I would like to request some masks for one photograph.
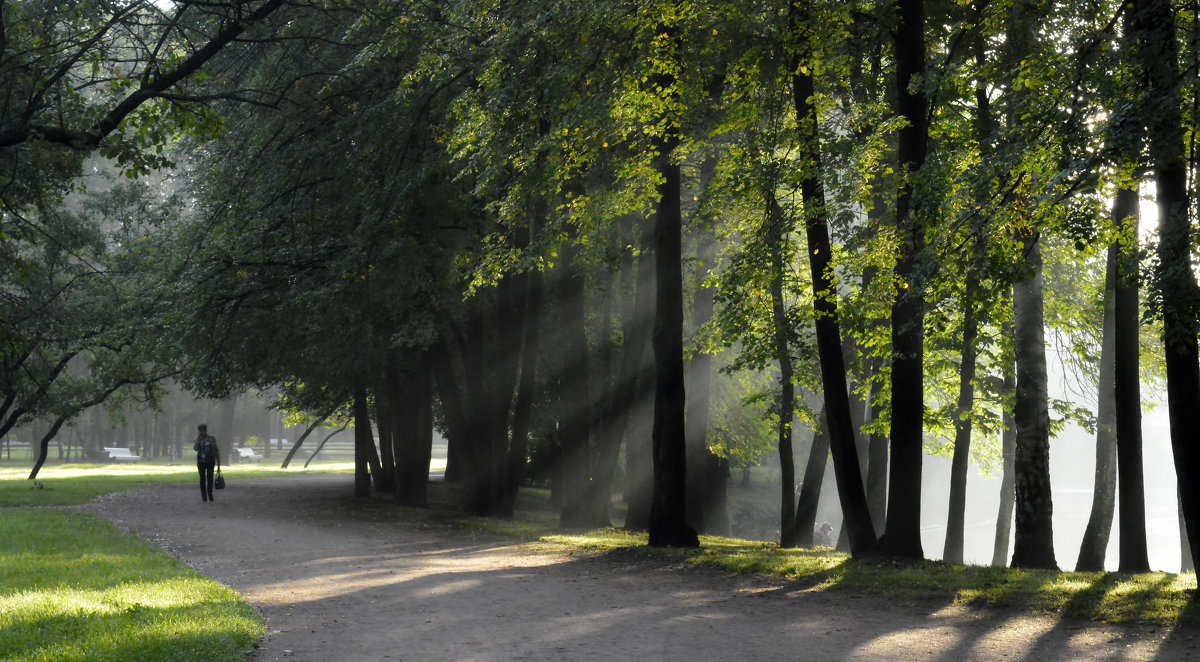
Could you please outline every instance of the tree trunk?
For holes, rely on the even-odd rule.
[[[299,449],[307,438],[327,420],[329,414],[320,417],[320,418],[313,423],[307,426],[305,430],[289,450],[284,459],[281,465],[281,469],[286,469]]]
[[[726,507],[727,472],[722,471],[721,460],[709,450],[709,416],[713,362],[711,355],[697,348],[685,368],[685,385],[687,396],[686,420],[685,424],[688,451],[687,510],[690,526],[699,532],[720,535],[728,535],[728,515]],[[706,233],[698,240],[701,244],[696,251],[700,266],[696,279],[698,286],[693,299],[691,325],[694,336],[713,318],[715,304],[715,288],[703,286],[710,272],[714,256],[713,244],[715,240]],[[703,160],[700,167],[699,184],[703,195],[715,174],[717,159],[710,157]]]
[[[974,265],[968,265],[968,272],[964,290],[962,347],[959,374],[959,390],[955,413],[955,436],[953,448],[949,495],[947,529],[943,552],[943,562],[947,564],[963,564],[966,493],[972,431],[978,332],[977,301],[980,286],[978,274]]]
[[[370,420],[366,389],[360,387],[355,390],[353,404],[353,409],[355,421],[354,440],[355,475],[354,486],[354,497],[364,498],[370,496],[369,450],[373,452],[374,442],[371,435]]]
[[[689,524],[700,533],[728,534],[728,517],[725,513],[726,474],[719,469],[720,460],[708,448],[709,416],[713,363],[711,354],[696,351],[686,367],[687,417],[686,424],[688,452],[688,506]],[[712,318],[714,310],[714,289],[702,287],[694,296],[692,326],[698,330]]]
[[[1191,259],[1192,247],[1183,124],[1180,112],[1180,79],[1176,26],[1172,4],[1169,0],[1133,0],[1131,20],[1147,105],[1142,112],[1148,131],[1150,163],[1155,173],[1159,219],[1159,282],[1164,328],[1164,342],[1169,418],[1174,459],[1187,534],[1194,561],[1200,544],[1200,481],[1193,480],[1200,472],[1200,355],[1197,345],[1196,302],[1198,295]]]
[[[1107,270],[1104,303],[1104,317],[1099,371],[1096,443],[1096,463],[1094,477],[1093,502],[1075,568],[1077,572],[1103,572],[1115,507],[1116,493],[1116,452],[1115,351],[1115,307],[1118,253],[1118,247],[1115,243],[1108,248]],[[1114,211],[1120,206],[1122,191],[1118,195]]]
[[[537,386],[537,374],[541,356],[542,274],[535,270],[521,276],[524,292],[523,337],[521,351],[521,364],[512,417],[511,444],[508,459],[507,509],[515,510],[516,497],[525,469],[528,452],[532,407]]]
[[[814,431],[796,509],[795,522],[796,546],[809,548],[813,546],[817,511],[830,449],[830,442],[824,407],[817,418],[819,424]]]
[[[924,211],[914,205],[913,180],[925,162],[928,139],[928,101],[918,82],[925,73],[924,4],[922,0],[899,0],[899,24],[896,30],[896,95],[899,114],[907,120],[898,137],[898,160],[906,176],[897,190],[896,213],[900,242],[895,274],[899,287],[892,309],[891,436],[891,455],[887,518],[881,548],[884,553],[910,558],[924,558],[920,532],[923,447],[924,381],[924,315],[923,286],[917,267],[925,245]]]
[[[795,512],[795,474],[792,439],[795,399],[794,371],[789,343],[790,325],[783,296],[783,281],[788,268],[784,258],[784,242],[788,239],[785,217],[772,192],[767,191],[768,212],[766,236],[770,254],[770,290],[775,359],[779,368],[779,388],[776,411],[777,415],[776,441],[781,471],[780,546],[788,549],[796,545]]]
[[[1120,533],[1118,570],[1122,572],[1149,572],[1145,510],[1145,496],[1141,428],[1139,279],[1138,238],[1138,197],[1135,191],[1118,191],[1117,204],[1120,208],[1116,220],[1124,226],[1125,239],[1118,246],[1115,303],[1114,389]]]
[[[593,427],[589,378],[589,350],[587,338],[585,289],[584,276],[579,265],[578,246],[564,246],[562,267],[568,271],[561,280],[559,288],[559,336],[562,342],[558,352],[565,358],[561,373],[562,388],[566,401],[571,403],[566,418],[560,422],[562,453],[559,459],[562,468],[564,489],[560,521],[560,526],[568,529],[591,529],[608,525],[607,500],[598,505],[595,501],[601,501],[591,488],[594,478],[591,433]]]
[[[652,337],[655,371],[654,417],[652,434],[653,488],[649,524],[649,542],[650,546],[698,547],[698,534],[687,524],[686,501],[685,397],[683,373],[682,218],[680,166],[672,161],[680,138],[672,129],[659,143],[656,167],[663,179],[657,188],[659,198],[655,213],[654,240],[656,283],[655,320]],[[659,88],[672,91],[678,83],[670,73],[659,76]],[[664,26],[657,34],[665,34],[678,49],[678,37],[671,28]]]
[[[818,352],[820,360],[827,428],[841,506],[853,554],[865,553],[876,545],[876,537],[867,503],[850,406],[837,310],[837,296],[832,279],[832,254],[825,201],[818,121],[813,76],[804,65],[811,58],[809,41],[804,39],[795,57],[792,79],[794,107],[797,113],[801,147],[807,167],[800,178],[811,276],[814,292],[813,301]],[[791,26],[794,32],[800,24],[800,7],[793,4],[790,14]],[[924,138],[922,133],[919,160],[923,160]],[[917,33],[924,28],[918,11]],[[920,60],[924,57],[922,36],[920,40]],[[913,17],[905,13],[905,21]]]
[[[1016,424],[1010,411],[1006,407],[1002,415],[1002,430],[1001,434],[1002,454],[1002,475],[995,538],[991,565],[999,567],[1007,566],[1015,501],[1015,470]],[[1006,362],[1003,369],[1003,399],[1007,400],[1013,396],[1016,386],[1014,363]],[[1013,328],[1011,323],[1005,323],[1002,328],[1002,337],[1007,338],[1013,337]]]
[[[1039,238],[1033,237],[1026,241],[1027,253],[1026,261],[1033,274],[1014,286],[1014,316],[1017,374],[1014,416],[1017,431],[1014,463],[1015,479],[1015,543],[1012,567],[1057,569],[1054,551],[1052,517],[1053,506],[1049,469],[1049,414],[1044,332],[1042,261]]]

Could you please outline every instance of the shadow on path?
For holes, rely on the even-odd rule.
[[[308,476],[231,482],[213,504],[201,504],[186,486],[159,486],[103,498],[86,507],[157,544],[206,575],[238,590],[265,617],[269,630],[256,656],[261,660],[625,660],[978,660],[1011,659],[1195,660],[1194,632],[1165,633],[1156,628],[1124,628],[948,605],[909,604],[730,575],[711,569],[663,568],[643,559],[575,557],[529,552],[508,541],[404,517],[400,508],[353,500],[351,476]]]

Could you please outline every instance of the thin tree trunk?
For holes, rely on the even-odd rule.
[[[591,435],[593,424],[591,417],[591,398],[589,390],[589,349],[587,340],[585,291],[584,276],[578,263],[579,252],[577,246],[566,246],[564,250],[563,268],[568,270],[559,286],[559,325],[562,344],[559,351],[565,358],[561,376],[563,393],[571,404],[570,413],[560,423],[562,450],[561,462],[564,492],[559,526],[570,529],[591,529],[608,525],[607,508],[597,507],[591,484],[594,480]]]
[[[813,301],[818,351],[820,362],[828,433],[839,497],[852,553],[859,554],[872,550],[877,541],[866,498],[847,386],[835,291],[832,279],[831,245],[825,201],[817,110],[813,77],[806,65],[811,45],[806,37],[801,42],[802,51],[796,53],[792,76],[793,100],[797,115],[801,146],[807,166],[801,177],[801,192],[804,206],[806,235],[814,294]],[[801,7],[793,5],[789,15],[793,32],[799,28]],[[918,33],[924,24],[922,17],[917,26]],[[924,135],[920,138],[923,161]],[[922,37],[920,59],[924,55]]]
[[[508,459],[507,508],[515,509],[516,496],[526,465],[533,401],[537,386],[537,373],[541,354],[542,276],[539,271],[532,271],[521,277],[524,284],[524,311],[522,322],[524,326],[521,353],[521,364],[512,417],[511,444]]]
[[[1008,562],[1015,501],[1015,469],[1016,425],[1011,412],[1006,408],[1002,415],[1002,430],[1001,434],[1002,454],[1002,475],[995,537],[991,566],[1004,567]],[[1016,381],[1013,362],[1007,362],[1003,371],[1003,395],[1006,400],[1015,393]],[[1013,334],[1012,323],[1005,323],[1003,327],[1003,337],[1010,338]]]
[[[1096,572],[1104,570],[1106,554],[1115,509],[1116,493],[1116,444],[1115,343],[1115,308],[1118,248],[1115,243],[1108,248],[1104,305],[1104,315],[1099,372],[1096,441],[1096,461],[1092,505],[1087,526],[1084,533],[1075,569],[1078,572]],[[1114,214],[1120,203],[1120,192]]]
[[[771,278],[770,289],[775,361],[779,368],[779,387],[776,411],[777,415],[776,440],[781,471],[780,512],[780,546],[786,548],[794,547],[796,543],[795,510],[795,473],[792,438],[795,403],[794,369],[788,340],[790,328],[783,291],[783,282],[788,266],[784,258],[784,244],[788,234],[785,224],[785,215],[772,194],[769,190],[766,195],[768,208],[766,240],[769,246]]]
[[[1139,276],[1138,243],[1138,197],[1135,191],[1123,190],[1118,192],[1117,201],[1120,210],[1114,214],[1118,223],[1124,225],[1124,239],[1118,246],[1115,304],[1114,388],[1120,534],[1118,570],[1122,572],[1149,572],[1145,508],[1145,494],[1141,426]]]
[[[329,413],[322,416],[315,422],[307,426],[304,432],[292,446],[281,465],[281,469],[286,469],[295,455],[306,439],[328,419]]]
[[[964,311],[961,358],[959,374],[959,391],[955,413],[955,435],[952,458],[948,510],[947,530],[943,551],[943,562],[949,564],[963,564],[966,494],[972,431],[978,332],[977,301],[980,286],[978,274],[974,265],[968,265],[963,304]]]
[[[366,389],[360,387],[355,390],[353,404],[355,422],[354,439],[355,476],[354,485],[354,497],[364,498],[370,496],[370,480],[368,444],[373,452],[374,442],[371,435],[369,414]]]
[[[795,518],[796,546],[809,548],[813,546],[817,512],[825,473],[829,457],[830,443],[824,407],[817,418],[818,424],[814,431],[807,460],[797,504]]]

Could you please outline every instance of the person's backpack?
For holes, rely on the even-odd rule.
[[[198,461],[204,463],[215,462],[216,454],[214,439],[211,437],[206,437],[205,439],[201,440],[198,452]]]

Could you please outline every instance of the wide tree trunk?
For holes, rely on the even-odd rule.
[[[395,501],[402,505],[423,507],[428,505],[427,491],[433,442],[432,389],[433,385],[431,361],[426,353],[414,350],[407,352],[403,370],[398,369],[389,374],[387,383],[389,407],[393,413],[390,422],[396,467],[395,474]]]
[[[1146,100],[1142,115],[1147,127],[1150,159],[1155,175],[1159,229],[1158,255],[1161,304],[1164,326],[1164,342],[1169,418],[1173,453],[1187,535],[1194,561],[1200,545],[1200,482],[1194,479],[1200,472],[1200,354],[1197,344],[1196,302],[1198,295],[1191,257],[1192,246],[1183,123],[1180,111],[1180,74],[1174,9],[1170,0],[1133,0],[1130,5],[1132,31]]]
[[[894,271],[899,286],[892,310],[891,435],[891,458],[886,527],[880,545],[884,553],[911,558],[923,558],[921,535],[921,489],[922,485],[924,393],[924,316],[923,284],[917,268],[925,245],[925,212],[914,204],[914,179],[926,159],[928,138],[928,101],[919,83],[925,72],[924,4],[922,0],[900,0],[898,4],[899,23],[895,31],[896,55],[896,108],[906,121],[898,136],[898,160],[907,176],[898,188],[896,206],[896,226],[899,232],[899,253]]]
[[[650,546],[698,547],[698,535],[686,522],[686,474],[685,400],[683,358],[683,333],[681,172],[678,164],[673,161],[680,139],[675,129],[667,129],[666,135],[656,143],[655,166],[663,180],[657,187],[658,200],[654,216],[654,240],[656,287],[655,320],[652,335],[655,372],[654,416],[652,433],[653,487],[648,531]],[[672,27],[664,25],[656,29],[656,34],[663,35],[670,51],[664,57],[678,61],[679,36]],[[673,95],[679,83],[671,72],[656,76],[656,88]],[[665,124],[669,126],[678,118],[664,117]]]
[[[685,398],[683,374],[683,311],[681,249],[682,220],[681,201],[681,176],[679,166],[670,160],[679,139],[673,138],[666,141],[659,157],[659,169],[664,181],[657,189],[660,197],[655,216],[656,311],[652,339],[655,370],[654,418],[652,435],[653,487],[649,524],[649,542],[650,546],[696,547],[699,543],[696,532],[686,522],[686,475]]]
[[[1014,318],[1017,374],[1014,416],[1017,431],[1014,463],[1015,481],[1015,537],[1012,567],[1056,569],[1052,519],[1053,506],[1049,467],[1049,425],[1047,373],[1045,353],[1041,243],[1036,236],[1026,242],[1026,263],[1032,274],[1014,286]]]
[[[1089,519],[1081,544],[1075,570],[1079,572],[1096,572],[1104,570],[1106,555],[1116,503],[1116,451],[1115,338],[1115,307],[1118,249],[1115,243],[1108,248],[1104,305],[1104,316],[1098,382],[1098,397],[1093,498]],[[1116,206],[1120,205],[1120,192]]]

